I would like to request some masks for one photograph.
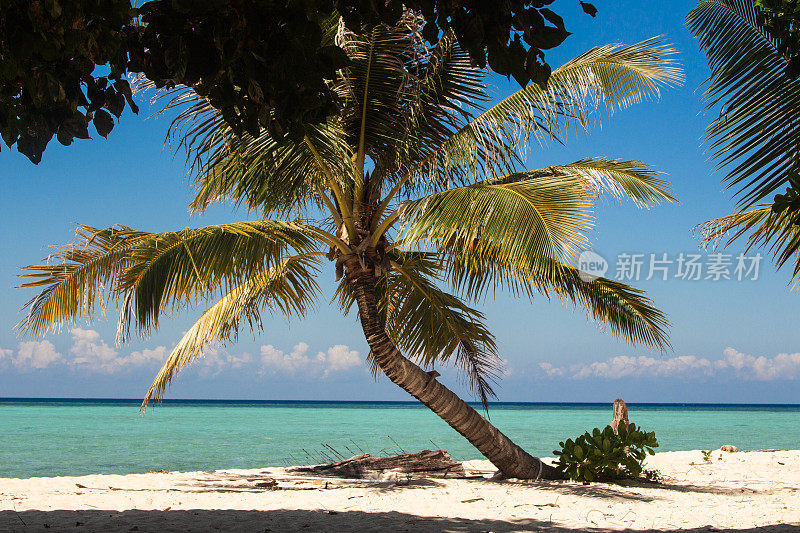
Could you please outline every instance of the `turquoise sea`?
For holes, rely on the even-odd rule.
[[[137,400],[0,399],[0,477],[16,477],[138,473],[160,469],[183,471],[257,467],[318,462],[368,451],[374,454],[402,453],[429,448],[445,448],[457,459],[474,459],[480,455],[459,435],[420,404],[400,402],[201,401],[173,400],[140,416]],[[629,404],[630,421],[656,432],[662,451],[717,448],[730,442],[742,449],[800,449],[800,405]],[[491,421],[526,450],[539,455],[550,455],[560,441],[596,426],[604,427],[611,418],[611,404],[546,404],[494,403],[489,412]]]

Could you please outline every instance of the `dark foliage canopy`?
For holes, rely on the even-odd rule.
[[[127,103],[136,112],[128,82],[123,78],[127,64],[127,43],[137,31],[129,25],[135,13],[128,3],[113,0],[73,1],[67,10],[56,0],[40,1],[0,0],[0,132],[6,145],[11,146],[16,142],[18,150],[37,164],[43,151],[54,134],[63,145],[70,145],[74,138],[89,138],[88,125],[92,121],[99,135],[106,136],[115,125],[111,113],[119,117]],[[96,65],[110,66],[103,75],[95,72]]]
[[[788,78],[797,79],[800,75],[800,7],[797,0],[756,0],[755,4],[762,9],[760,13],[764,16],[763,25],[778,42],[778,52],[786,58],[785,74]],[[794,225],[800,224],[800,174],[796,165],[794,169],[788,173],[787,178],[789,185],[784,194],[776,194],[772,206],[772,211],[778,215],[786,212]]]
[[[786,74],[794,79],[800,76],[800,7],[797,0],[757,0],[755,4],[760,7],[765,18],[764,26],[779,42],[779,53],[784,54],[787,58]]]
[[[543,52],[562,43],[569,34],[560,16],[546,7],[554,0],[509,0],[497,3],[480,0],[386,0],[380,3],[357,0],[152,0],[136,8],[127,0],[0,0],[0,131],[3,141],[37,163],[54,135],[62,145],[70,145],[75,138],[88,139],[90,122],[100,136],[107,136],[126,107],[138,113],[128,81],[129,73],[142,73],[159,87],[187,85],[209,100],[235,132],[257,136],[264,128],[275,138],[301,136],[305,125],[319,123],[335,112],[338,102],[328,83],[349,60],[340,46],[323,46],[329,18],[339,16],[350,31],[368,32],[379,23],[397,24],[406,8],[421,13],[427,22],[421,36],[432,44],[449,28],[475,64],[513,78],[523,86],[532,81],[544,87],[551,73]],[[594,17],[596,9],[590,4],[580,2],[583,11]]]

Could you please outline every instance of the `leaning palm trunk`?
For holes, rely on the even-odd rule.
[[[191,207],[200,212],[213,202],[229,201],[264,214],[264,219],[162,233],[148,233],[121,226],[102,229],[79,227],[82,243],[62,247],[46,264],[30,266],[25,286],[45,288],[31,303],[21,327],[37,336],[62,322],[92,315],[103,291],[108,291],[120,309],[118,334],[123,341],[133,323],[140,334],[154,330],[165,310],[217,298],[173,348],[142,403],[162,398],[173,377],[212,344],[234,341],[243,323],[260,330],[262,312],[269,309],[290,317],[305,314],[321,294],[315,277],[327,260],[335,262],[336,299],[345,314],[356,307],[375,368],[435,412],[508,476],[554,478],[559,474],[524,451],[424,369],[451,364],[467,375],[467,381],[486,410],[502,360],[482,313],[471,306],[497,287],[513,294],[556,296],[583,308],[618,337],[632,343],[661,348],[668,346],[666,317],[640,291],[606,278],[585,281],[572,263],[588,243],[585,233],[593,224],[592,205],[597,196],[628,197],[644,207],[674,200],[666,183],[645,163],[596,158],[534,170],[522,168],[528,139],[560,138],[573,127],[589,128],[600,109],[615,109],[657,94],[658,86],[681,80],[668,48],[652,40],[627,47],[597,47],[553,71],[548,87],[528,86],[486,110],[481,105],[489,99],[481,72],[448,33],[430,50],[418,37],[424,21],[410,13],[399,27],[378,26],[368,35],[354,35],[333,23],[330,36],[348,52],[351,66],[340,71],[331,86],[341,97],[340,112],[324,123],[282,140],[233,132],[209,102],[184,87],[163,93],[168,108],[182,107],[174,133],[183,138],[195,165],[197,193]],[[302,219],[280,220],[297,212]]]
[[[377,309],[376,280],[371,271],[362,268],[356,259],[347,265],[347,278],[352,287],[358,307],[360,321],[375,362],[389,379],[429,408],[472,444],[506,476],[524,479],[540,478],[545,479],[559,479],[564,476],[558,470],[527,453],[453,392],[436,380],[434,375],[421,369],[418,365],[402,355],[386,332]]]

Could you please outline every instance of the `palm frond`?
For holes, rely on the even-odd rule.
[[[665,314],[654,306],[652,300],[646,296],[644,291],[610,279],[602,278],[587,282],[582,280],[577,269],[564,265],[559,277],[551,280],[542,279],[537,289],[540,293],[548,294],[548,287],[557,296],[568,299],[573,304],[584,308],[592,319],[601,326],[608,326],[615,337],[633,344],[665,350],[671,348],[668,336],[668,330],[670,323]]]
[[[215,225],[181,231],[154,234],[143,240],[132,250],[131,263],[120,275],[118,291],[133,293],[133,316],[140,331],[144,332],[157,327],[159,318],[165,307],[187,305],[199,300],[211,297],[219,290],[229,291],[254,274],[278,264],[289,254],[317,252],[316,229],[299,222],[258,220]]]
[[[648,99],[660,97],[660,87],[674,86],[683,82],[683,74],[675,58],[675,50],[656,37],[628,46],[610,44],[593,48],[554,70],[545,89],[533,84],[511,95],[488,110],[476,119],[500,124],[504,127],[521,128],[525,135],[549,136],[566,134],[571,128],[587,129],[594,121],[599,119],[598,111],[604,110],[610,113]]]
[[[649,165],[636,161],[609,160],[602,158],[591,159],[587,158],[569,164],[552,166],[536,170],[518,172],[510,175],[484,180],[483,184],[503,184],[520,182],[543,176],[561,176],[574,178],[582,182],[590,193],[599,196],[607,195],[619,200],[629,198],[639,207],[650,207],[662,202],[676,203],[678,201],[672,196],[668,181],[659,178],[657,173]]]
[[[321,125],[308,128],[307,136],[313,145],[313,149],[303,140],[295,141],[288,138],[277,142],[266,134],[255,138],[246,135],[240,138],[233,137],[213,152],[195,181],[196,196],[192,204],[193,211],[204,211],[212,202],[229,201],[236,205],[244,204],[251,210],[258,209],[271,216],[285,216],[295,210],[305,210],[310,203],[316,202],[315,191],[327,189],[328,174],[320,167],[317,154],[331,171],[331,175],[341,180],[338,185],[348,187],[352,180],[351,153],[342,141],[343,131],[334,125]]]
[[[553,139],[560,140],[572,129],[587,129],[600,118],[599,110],[611,112],[646,99],[659,97],[660,87],[682,83],[683,75],[674,58],[674,50],[655,37],[631,46],[609,45],[594,48],[553,71],[546,90],[533,83],[484,111],[451,136],[436,150],[413,170],[417,175],[439,189],[462,183],[470,177],[512,172],[519,161],[514,151],[526,148],[531,135],[541,140]]]
[[[203,350],[210,344],[236,340],[242,319],[247,320],[252,331],[262,329],[261,310],[266,308],[289,317],[296,315],[303,316],[314,303],[320,288],[313,278],[317,270],[317,256],[307,254],[290,257],[264,271],[256,274],[232,290],[209,308],[181,339],[166,360],[144,398],[140,409],[145,409],[152,398],[161,401],[167,388],[176,374],[194,359],[203,355]]]
[[[109,299],[112,292],[111,288],[119,275],[130,263],[130,252],[149,234],[123,226],[100,229],[79,224],[75,234],[80,238],[78,244],[57,246],[58,251],[47,258],[45,264],[24,267],[28,272],[19,276],[23,278],[34,279],[23,284],[18,288],[45,288],[25,305],[29,311],[17,327],[23,332],[37,337],[67,320],[75,323],[77,319],[93,315],[97,304]]]
[[[663,349],[670,348],[667,331],[670,324],[665,314],[653,306],[651,300],[640,290],[610,279],[598,278],[591,281],[584,281],[579,270],[553,259],[537,257],[527,264],[509,264],[503,258],[505,253],[492,243],[471,243],[468,253],[463,253],[464,247],[447,249],[448,260],[447,277],[457,290],[473,300],[481,299],[489,289],[503,288],[515,294],[523,293],[532,299],[537,293],[548,297],[555,296],[585,309],[591,318],[600,325],[609,327],[613,335],[630,343]],[[474,252],[479,248],[484,248],[478,255]]]
[[[740,209],[747,209],[771,194],[788,180],[790,173],[798,171],[800,116],[800,80],[793,80],[784,74],[788,60],[779,50],[779,42],[763,27],[763,15],[752,0],[707,0],[699,3],[686,17],[686,24],[698,40],[707,57],[712,72],[703,96],[709,110],[720,107],[719,113],[706,130],[708,146],[718,167],[727,169],[725,180],[728,187],[735,187]]]
[[[27,303],[28,313],[18,327],[24,331],[39,335],[63,322],[93,315],[98,302],[114,300],[120,305],[119,339],[123,340],[131,321],[135,320],[140,333],[157,327],[159,315],[166,306],[186,305],[212,296],[219,290],[230,290],[249,276],[279,263],[290,253],[310,253],[318,250],[321,231],[300,222],[270,221],[259,220],[209,226],[175,232],[153,233],[138,231],[121,225],[101,230],[82,225],[78,227],[79,242],[74,245],[58,246],[58,252],[50,257],[47,264],[29,266],[21,277],[35,279],[24,284],[22,288],[44,287],[41,293]]]
[[[526,175],[524,179],[496,179],[447,190],[405,203],[400,208],[401,227],[398,238],[408,242],[424,240],[442,251],[452,246],[465,246],[474,241],[502,244],[502,259],[510,263],[525,262],[534,257],[574,259],[587,244],[585,232],[594,223],[590,211],[591,204],[585,183],[575,177],[549,172]],[[480,248],[473,251],[480,253]]]
[[[376,171],[379,175],[390,173],[384,179],[400,179],[416,165],[430,156],[432,152],[456,132],[465,126],[475,111],[480,111],[482,104],[489,99],[484,81],[485,72],[472,66],[469,54],[460,47],[452,32],[447,32],[430,51],[423,54],[418,65],[413,65],[409,77],[411,78],[401,102],[402,114],[400,135],[396,135],[392,146],[383,159],[376,161]]]
[[[316,202],[315,190],[326,188],[327,175],[322,171],[316,158],[318,154],[331,171],[331,175],[345,183],[352,180],[351,150],[343,139],[344,133],[334,120],[324,124],[309,125],[306,135],[313,144],[316,154],[303,139],[286,138],[277,140],[265,133],[255,137],[247,133],[236,135],[224,119],[220,110],[214,108],[207,100],[188,87],[181,86],[176,88],[157,90],[152,98],[153,105],[159,108],[157,115],[169,111],[179,111],[169,127],[168,138],[187,153],[187,161],[197,194],[191,205],[193,211],[202,213],[212,202],[229,201],[274,217],[286,216],[293,211],[305,209],[309,203]],[[154,84],[140,77],[135,87],[138,92],[154,90]]]
[[[696,228],[701,233],[704,243],[713,247],[720,245],[724,247],[743,237],[747,236],[747,250],[757,247],[763,247],[773,254],[773,258],[779,268],[788,262],[793,263],[793,289],[800,288],[800,227],[795,223],[791,214],[773,212],[770,205],[757,205],[753,209],[742,211],[703,223]]]
[[[419,36],[415,14],[408,12],[397,26],[379,25],[362,34],[353,33],[342,27],[338,37],[340,46],[345,50],[350,60],[348,67],[337,81],[334,88],[343,98],[340,116],[343,129],[346,133],[348,144],[354,148],[362,162],[365,155],[376,158],[395,142],[398,124],[402,122],[403,97],[411,80],[411,67],[423,49],[423,42]]]
[[[132,84],[132,89],[134,93],[143,97],[150,95],[150,105],[156,109],[150,118],[177,112],[169,125],[166,140],[176,149],[184,149],[186,153],[186,162],[190,169],[197,170],[205,166],[205,158],[211,149],[223,145],[231,135],[232,131],[219,110],[213,107],[208,100],[189,87],[181,85],[171,88],[157,87],[155,83],[140,74],[135,77]]]
[[[436,287],[439,259],[426,253],[397,257],[397,261],[392,261],[393,272],[388,275],[387,331],[396,344],[410,357],[429,367],[436,363],[446,363],[455,355],[454,365],[463,372],[470,387],[478,396],[484,408],[488,410],[489,397],[496,397],[491,384],[496,380],[500,362],[493,336],[485,326],[483,314],[467,305],[455,296]]]

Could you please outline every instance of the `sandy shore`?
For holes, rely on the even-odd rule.
[[[280,468],[199,472],[17,479],[0,479],[0,531],[194,531],[596,531],[619,530],[642,531],[800,531],[800,450],[789,451],[724,453],[716,450],[710,463],[704,461],[699,451],[658,453],[647,466],[661,470],[664,480],[660,485],[638,483],[614,484],[596,483],[493,481],[486,479],[411,480],[407,485],[395,481],[329,480],[296,476]],[[467,462],[467,473],[486,476],[493,472],[488,462]],[[268,477],[279,481],[276,491],[257,486]]]

